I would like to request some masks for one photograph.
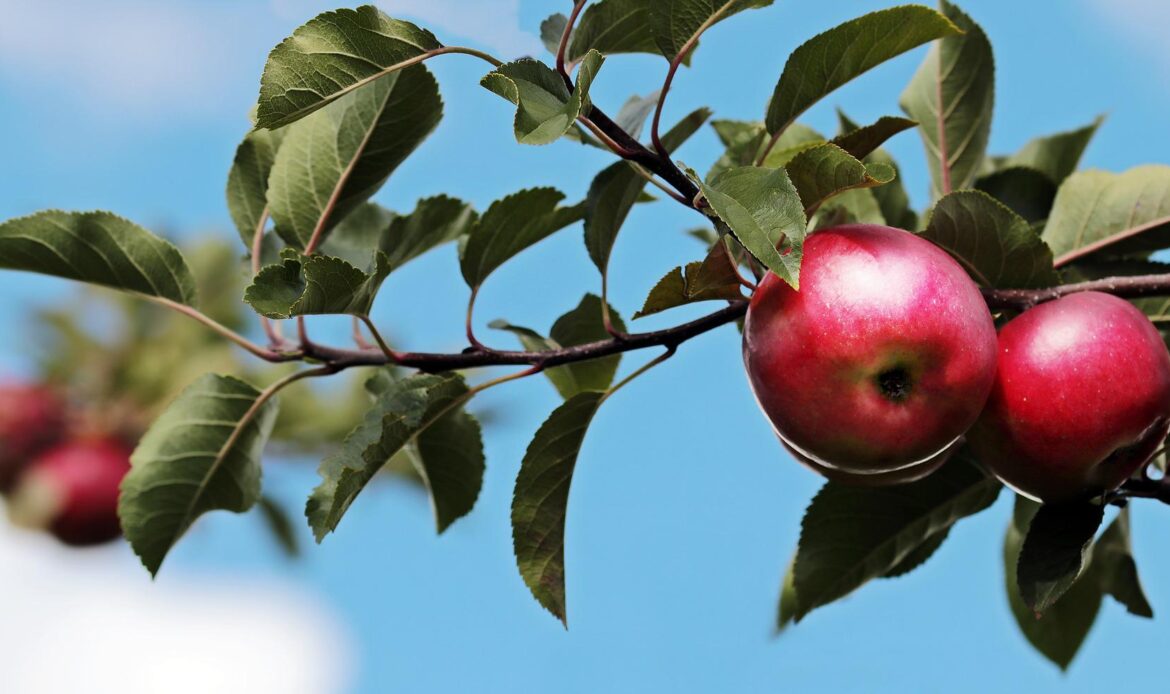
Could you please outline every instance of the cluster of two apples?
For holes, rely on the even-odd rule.
[[[1064,502],[1114,490],[1150,460],[1170,430],[1170,355],[1158,331],[1140,310],[1120,298],[1097,292],[1077,293],[1029,308],[998,330],[981,292],[961,266],[939,247],[909,232],[876,225],[847,225],[817,232],[806,240],[799,291],[769,273],[752,297],[744,330],[744,357],[751,387],[783,443],[799,461],[830,479],[843,483],[878,486],[911,482],[933,473],[966,440],[982,463],[1015,491],[1044,502]]]
[[[17,524],[47,531],[65,544],[76,546],[96,545],[121,536],[117,507],[120,483],[130,468],[131,447],[115,436],[84,432],[71,421],[69,408],[63,397],[50,387],[34,383],[0,382],[0,494],[4,495],[9,517]]]

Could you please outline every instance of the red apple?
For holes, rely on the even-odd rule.
[[[1097,292],[1083,292],[1034,307],[1009,322],[999,333],[999,370],[985,412],[968,437],[978,457],[1006,483],[1027,496],[1048,502],[1058,502],[1115,489],[1151,458],[1164,441],[1170,428],[1170,354],[1157,330],[1140,310],[1120,298]]]
[[[56,393],[47,387],[25,383],[10,382],[0,384],[0,492],[7,492],[21,471],[37,453],[55,442],[62,436],[65,424],[65,407]]]
[[[906,231],[876,225],[848,225],[817,232],[805,241],[799,292],[771,273],[761,282],[750,303],[745,324],[743,352],[750,384],[763,410],[784,442],[821,467],[857,474],[885,473],[924,464],[955,443],[977,419],[992,385],[996,364],[996,336],[993,320],[978,289],[955,260],[933,244]]]
[[[67,442],[51,449],[32,462],[22,475],[14,491],[9,507],[13,521],[24,526],[46,528],[65,544],[80,546],[98,544],[117,538],[121,533],[117,510],[120,483],[130,468],[131,449],[120,441],[109,439],[90,439]]]

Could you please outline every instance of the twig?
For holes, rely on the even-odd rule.
[[[589,0],[577,0],[573,9],[566,23],[558,48],[556,56],[556,68],[571,90],[573,87],[572,80],[566,65],[566,54],[572,32],[578,17],[584,6]]]
[[[1034,290],[1020,289],[983,289],[983,295],[990,308],[1012,308],[1025,310],[1043,302],[1053,300],[1075,293],[1089,291],[1098,291],[1111,294],[1122,298],[1135,298],[1170,295],[1170,274],[1148,275],[1124,277],[1113,277]]]

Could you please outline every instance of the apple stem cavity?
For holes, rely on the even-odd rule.
[[[907,369],[901,366],[896,366],[881,372],[877,377],[877,382],[879,390],[884,397],[892,402],[899,403],[905,401],[910,396],[912,389],[912,379]]]

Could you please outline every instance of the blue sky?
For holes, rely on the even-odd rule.
[[[938,556],[906,579],[878,583],[814,615],[778,640],[770,638],[778,582],[795,543],[801,513],[820,482],[784,455],[751,398],[742,370],[735,330],[706,334],[607,403],[590,431],[574,482],[567,534],[569,632],[533,602],[514,568],[508,519],[511,486],[530,435],[558,402],[550,385],[534,379],[489,393],[482,400],[503,414],[487,435],[488,473],[477,510],[436,539],[425,499],[413,488],[387,485],[365,492],[334,535],[294,564],[281,558],[252,518],[221,514],[207,518],[185,539],[152,586],[123,547],[106,556],[142,594],[165,589],[168,582],[257,581],[284,586],[333,616],[317,636],[335,653],[348,652],[354,674],[333,680],[344,691],[736,691],[1095,691],[1109,685],[1154,686],[1166,633],[1166,622],[1136,621],[1110,602],[1069,675],[1062,676],[1019,637],[1002,591],[1001,540],[1009,509],[1006,494],[994,509],[959,526]],[[305,19],[332,5],[310,1],[0,0],[0,150],[3,154],[0,219],[47,208],[107,208],[151,226],[234,237],[223,201],[223,184],[269,49]],[[1164,123],[1170,104],[1170,63],[1155,28],[1170,22],[1170,10],[1158,0],[1079,0],[1062,3],[972,0],[965,7],[985,27],[997,50],[997,95],[992,150],[1010,152],[1034,135],[1077,127],[1105,112],[1109,118],[1086,155],[1086,165],[1113,170],[1170,159]],[[508,105],[476,85],[486,66],[466,56],[430,63],[442,86],[447,115],[436,134],[394,175],[378,200],[405,210],[419,197],[444,191],[484,205],[523,186],[555,185],[577,199],[607,156],[566,143],[525,149],[513,144]],[[712,31],[670,96],[667,121],[705,104],[725,118],[758,119],[790,49],[819,31],[890,3],[865,0],[781,0],[769,9],[739,16]],[[567,231],[511,262],[490,280],[477,304],[482,336],[509,345],[482,326],[497,316],[542,329],[599,284],[576,231]],[[410,265],[387,283],[374,317],[400,346],[415,349],[459,349],[466,292],[450,248]],[[564,0],[399,0],[382,6],[422,20],[448,43],[472,43],[509,58],[538,48],[532,33],[545,15],[569,6]],[[611,300],[629,316],[661,274],[701,252],[682,232],[698,219],[662,202],[635,210],[618,244],[611,270]],[[871,72],[807,114],[806,123],[831,132],[838,104],[859,122],[898,113],[897,98],[923,55],[918,51]],[[1170,559],[1159,541],[1167,510],[1138,503],[1134,523],[1137,556],[1156,611],[1170,612]],[[634,55],[608,61],[594,88],[595,100],[614,111],[628,95],[658,88],[664,63]],[[34,307],[69,295],[66,283],[25,275],[1,275],[0,320],[20,327]],[[314,483],[313,461],[272,460],[265,471],[270,491],[297,508]],[[906,133],[891,144],[914,200],[924,203],[928,181],[917,137]],[[26,369],[35,344],[18,328],[0,350],[0,370]],[[719,155],[716,138],[708,131],[695,137],[678,157],[703,170]],[[646,319],[646,329],[684,320],[701,308]],[[281,668],[280,654],[257,652]]]

